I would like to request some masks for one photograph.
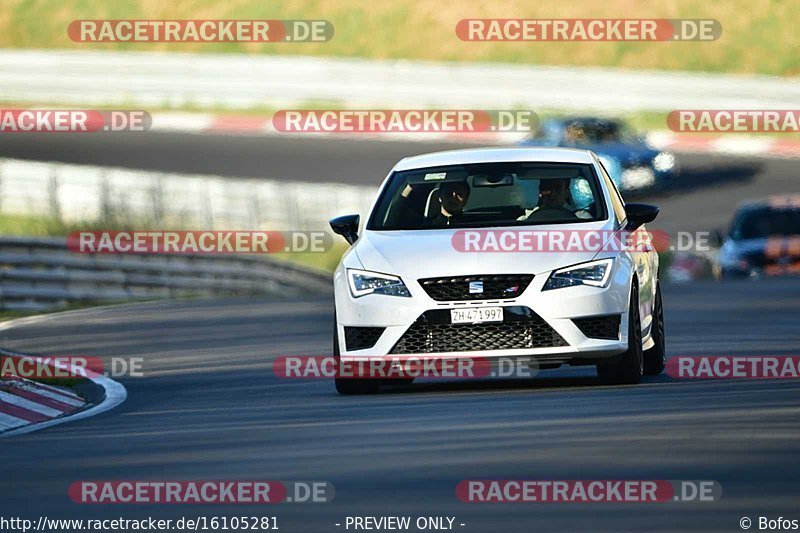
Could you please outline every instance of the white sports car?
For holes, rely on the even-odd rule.
[[[596,365],[599,376],[609,383],[638,384],[643,374],[659,374],[665,366],[664,324],[658,276],[658,257],[646,232],[635,247],[616,242],[631,231],[641,236],[643,227],[657,217],[658,207],[641,204],[625,204],[603,165],[592,151],[560,148],[486,148],[433,153],[403,159],[394,167],[382,185],[367,220],[362,224],[359,215],[347,215],[331,220],[332,229],[352,243],[334,273],[335,305],[334,355],[342,362],[413,354],[424,358],[525,358],[535,361],[541,370],[566,365]],[[335,387],[341,394],[377,393],[382,380],[338,376]]]

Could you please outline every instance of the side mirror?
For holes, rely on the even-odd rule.
[[[647,223],[652,222],[657,216],[661,208],[652,205],[631,203],[625,205],[625,209],[627,218],[627,224],[626,229],[632,231]]]
[[[351,214],[338,217],[329,221],[331,227],[334,232],[344,237],[348,243],[353,244],[358,238],[358,228],[360,221],[360,215],[356,214]]]

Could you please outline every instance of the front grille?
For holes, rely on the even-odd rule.
[[[616,340],[619,338],[619,331],[621,319],[621,315],[617,314],[574,319],[573,320],[574,323],[586,337],[590,338]]]
[[[473,324],[450,324],[450,309],[430,310],[422,314],[404,334],[391,351],[394,354],[412,354],[458,352],[512,349],[559,347],[568,345],[564,339],[545,321],[529,308],[521,306],[504,307],[504,322]]]
[[[527,288],[534,276],[526,274],[509,274],[507,275],[477,275],[433,278],[420,279],[419,282],[428,295],[435,300],[440,301],[503,299],[516,298]]]
[[[384,327],[352,327],[344,326],[345,339],[345,343],[347,351],[360,350],[370,348],[374,346],[384,331]]]

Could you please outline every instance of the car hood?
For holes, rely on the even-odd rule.
[[[498,273],[524,273],[539,274],[563,267],[591,260],[598,254],[594,251],[516,252],[464,252],[456,250],[453,245],[453,235],[460,230],[450,229],[435,230],[365,231],[356,243],[355,251],[364,269],[416,279],[430,277]],[[590,223],[529,226],[524,229],[546,230],[599,230],[610,229],[607,222],[590,222]],[[492,228],[498,231],[523,229],[524,228]]]

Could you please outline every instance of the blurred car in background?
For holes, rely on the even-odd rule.
[[[683,283],[712,278],[713,264],[711,259],[702,254],[683,251],[676,251],[668,261],[668,278],[670,282],[677,283]]]
[[[736,210],[727,236],[717,232],[716,238],[721,245],[714,268],[714,274],[717,279],[743,277],[758,278],[764,276],[789,275],[800,275],[800,195],[791,195],[744,203]]]
[[[658,150],[649,145],[643,137],[622,120],[591,117],[568,117],[545,120],[537,132],[519,143],[525,146],[549,146],[572,147],[588,149],[597,154],[619,189],[624,192],[669,188],[679,172],[678,163],[673,153]]]

